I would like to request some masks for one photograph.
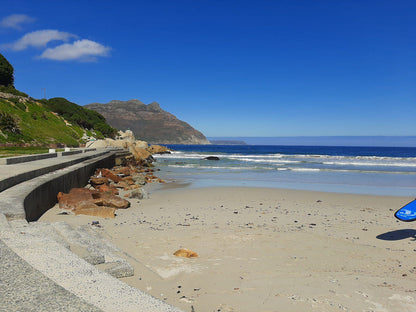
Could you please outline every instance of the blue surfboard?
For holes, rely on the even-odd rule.
[[[407,204],[401,208],[395,213],[395,217],[402,221],[408,222],[416,220],[416,199],[411,202]]]

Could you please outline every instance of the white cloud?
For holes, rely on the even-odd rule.
[[[0,27],[8,28],[21,29],[21,24],[33,22],[35,19],[23,14],[13,14],[3,18],[0,22]]]
[[[110,48],[93,41],[85,39],[81,40],[77,40],[71,44],[63,44],[53,48],[49,48],[44,51],[40,57],[41,58],[62,61],[70,60],[91,61],[95,61],[97,56],[107,56],[110,50]]]
[[[3,45],[3,47],[17,51],[20,51],[32,46],[33,47],[46,47],[47,44],[52,41],[67,41],[71,38],[77,38],[77,36],[69,33],[55,30],[41,30],[28,33],[14,43],[8,44]]]

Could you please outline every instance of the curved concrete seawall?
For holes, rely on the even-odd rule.
[[[93,174],[96,168],[109,168],[113,166],[115,157],[114,152],[97,158],[87,160],[79,164],[74,165],[61,170],[55,173],[51,173],[35,179],[32,190],[30,190],[23,202],[27,221],[35,221],[46,211],[55,205],[56,201],[56,196],[59,191],[68,193],[72,187],[82,187],[86,185],[89,179]]]
[[[3,185],[10,186],[0,194],[0,210],[9,220],[18,219],[25,219],[28,221],[35,221],[46,211],[55,205],[58,192],[68,192],[71,188],[84,186],[97,167],[112,167],[116,156],[114,151],[106,151],[83,157],[67,160],[49,166],[37,168],[5,179]]]
[[[182,311],[118,280],[82,259],[70,250],[68,245],[62,242],[65,238],[55,239],[56,233],[51,232],[53,226],[35,221],[47,210],[55,205],[57,192],[68,192],[71,188],[84,186],[97,167],[113,167],[117,157],[117,151],[107,151],[95,152],[87,156],[80,154],[34,161],[25,166],[21,164],[0,166],[0,181],[5,188],[0,192],[0,269],[3,273],[0,276],[0,311],[40,311],[53,312],[57,311],[126,312],[180,312]],[[46,235],[42,228],[49,229]]]

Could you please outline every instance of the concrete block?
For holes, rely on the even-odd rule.
[[[134,268],[127,262],[118,261],[116,262],[106,263],[97,267],[114,277],[119,278],[129,277],[134,276]]]
[[[0,164],[3,165],[8,165],[21,163],[34,161],[44,159],[57,157],[57,153],[46,153],[44,154],[40,154],[30,155],[20,156],[5,158],[1,158],[0,160]]]
[[[78,154],[82,153],[82,150],[75,150],[73,151],[66,151],[61,153],[61,156],[68,156],[76,154]]]

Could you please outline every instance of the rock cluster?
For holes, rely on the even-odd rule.
[[[154,160],[152,156],[154,154],[163,154],[170,153],[170,150],[166,146],[156,145],[149,145],[146,141],[136,140],[135,139],[133,132],[129,130],[124,132],[119,130],[119,136],[115,139],[111,139],[107,138],[103,140],[90,141],[86,145],[87,148],[123,148],[129,151],[137,162],[136,165],[143,166],[150,166]]]
[[[111,169],[103,168],[97,169],[94,175],[90,177],[89,184],[84,188],[72,188],[68,194],[60,192],[57,196],[60,208],[71,210],[76,215],[80,214],[89,215],[106,218],[114,218],[116,209],[125,209],[130,206],[130,202],[118,196],[120,190],[132,192],[124,194],[125,197],[142,199],[148,196],[147,192],[141,187],[147,183],[157,182],[164,183],[164,181],[154,175],[155,169],[148,167],[149,163],[147,161],[151,155],[148,151],[149,155],[144,158],[140,158],[133,154],[134,157],[126,161],[127,163],[122,166],[116,166]]]

